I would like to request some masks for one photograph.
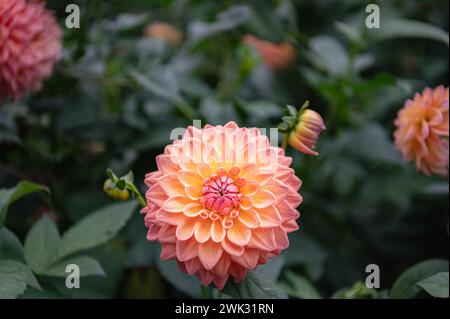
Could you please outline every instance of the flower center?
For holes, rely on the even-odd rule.
[[[229,177],[226,173],[221,172],[213,175],[205,180],[203,185],[201,203],[208,209],[219,213],[224,216],[229,215],[231,211],[238,208],[241,196],[239,187],[235,182],[233,178]]]

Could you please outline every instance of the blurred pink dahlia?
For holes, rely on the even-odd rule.
[[[296,209],[302,203],[302,197],[298,193],[301,183],[290,166],[292,159],[285,156],[283,149],[271,146],[268,138],[255,128],[239,128],[233,121],[223,126],[214,126],[206,125],[202,130],[191,126],[184,133],[183,138],[166,147],[164,153],[156,157],[158,169],[146,175],[145,182],[149,189],[146,194],[147,206],[142,211],[145,216],[145,224],[148,228],[147,240],[158,241],[162,244],[161,260],[176,259],[181,270],[191,275],[196,275],[206,286],[212,282],[221,290],[230,277],[239,282],[245,277],[248,270],[254,269],[279,253],[289,245],[287,234],[298,229],[296,220],[300,215]]]
[[[415,160],[416,169],[428,175],[433,174],[448,176],[449,154],[449,88],[440,86],[435,89],[425,88],[422,94],[416,93],[413,100],[407,100],[404,107],[399,112],[395,124],[397,128],[394,133],[395,143],[397,147],[402,153],[405,160]]]
[[[255,48],[261,56],[264,61],[272,70],[277,71],[282,71],[288,68],[292,64],[295,59],[296,55],[296,51],[292,44],[286,42],[278,44],[274,43],[264,40],[258,38],[250,34],[246,34],[243,38],[243,42]]]
[[[61,53],[61,31],[52,13],[44,8],[44,1],[30,0],[0,0],[0,100],[8,97],[19,99],[28,91],[36,91],[41,88],[43,80],[51,75],[55,63],[59,60]]]

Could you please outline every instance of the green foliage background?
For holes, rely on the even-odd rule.
[[[0,284],[8,285],[11,296],[26,298],[140,298],[199,297],[201,292],[195,279],[181,274],[174,263],[159,261],[159,245],[145,240],[146,230],[134,203],[114,204],[102,191],[106,167],[121,174],[133,169],[137,186],[144,192],[143,175],[155,169],[155,157],[169,141],[169,133],[173,128],[188,126],[193,118],[201,118],[203,123],[220,124],[233,120],[241,126],[276,127],[287,103],[300,107],[307,98],[313,108],[324,116],[327,127],[318,144],[319,158],[306,157],[290,150],[297,175],[303,180],[300,230],[290,236],[291,244],[281,257],[253,272],[245,286],[228,286],[224,294],[211,290],[214,297],[281,297],[308,298],[387,298],[444,296],[448,297],[448,179],[418,175],[412,164],[403,162],[392,141],[393,120],[406,99],[427,86],[448,85],[448,1],[376,1],[381,9],[381,30],[364,28],[366,1],[309,0],[235,1],[175,0],[91,1],[69,1],[80,4],[82,12],[81,29],[64,30],[64,55],[54,74],[39,93],[16,102],[7,101],[0,106],[0,215],[6,222],[0,233]],[[240,41],[246,32],[274,42],[289,41],[296,47],[296,62],[285,72],[272,72],[252,49]],[[142,36],[145,25],[157,20],[169,22],[184,32],[186,41],[176,47]],[[82,289],[65,289],[62,269],[57,262],[76,257],[90,276],[82,279]],[[376,263],[381,269],[381,289],[375,291],[364,288],[365,266]],[[48,188],[29,185],[18,192],[39,191],[10,204],[12,189],[21,180],[33,181]],[[68,1],[50,0],[47,6],[55,11],[63,27]],[[412,265],[434,259],[418,266],[396,283],[397,278]],[[272,286],[271,295],[260,295],[260,285]],[[89,222],[98,226],[97,231],[89,229]]]

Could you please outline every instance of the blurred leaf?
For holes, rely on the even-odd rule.
[[[24,254],[23,250],[24,250],[22,245],[16,235],[10,231],[5,227],[0,227],[0,260],[9,259],[19,260],[23,260]]]
[[[312,54],[306,55],[310,60],[316,67],[333,75],[341,75],[347,72],[349,67],[349,57],[347,52],[343,45],[334,38],[326,35],[322,35],[311,38],[308,44]]]
[[[449,185],[447,182],[444,182],[440,183],[433,183],[424,188],[424,193],[432,195],[445,195],[449,194]]]
[[[50,267],[44,271],[43,275],[50,276],[67,278],[68,274],[66,270],[67,265],[73,264],[77,265],[80,269],[80,277],[93,276],[105,276],[103,269],[97,260],[91,257],[85,256],[76,256],[58,262]]]
[[[120,14],[112,21],[108,21],[104,23],[105,29],[110,32],[115,32],[124,31],[130,29],[135,28],[144,23],[148,18],[148,14],[144,13],[135,14],[126,13]]]
[[[337,21],[334,25],[336,29],[344,35],[350,42],[354,44],[358,44],[362,43],[363,40],[361,34],[360,28],[356,28],[352,25],[342,22]]]
[[[310,237],[303,233],[294,233],[290,235],[290,247],[282,252],[286,266],[294,266],[303,265],[309,277],[316,281],[322,275],[326,254],[324,250]]]
[[[180,291],[194,298],[198,298],[201,296],[200,283],[195,277],[181,272],[178,268],[177,264],[174,260],[164,261],[158,258],[157,261],[157,265],[158,269],[163,277],[171,284]]]
[[[231,30],[238,27],[244,23],[250,18],[252,13],[251,9],[247,6],[243,5],[236,5],[231,7],[226,10],[219,13],[215,22],[207,23],[209,22],[197,21],[191,22],[188,28],[188,35],[189,41],[195,42],[207,37],[223,32]]]
[[[285,271],[284,275],[286,279],[287,283],[281,282],[280,286],[288,295],[299,298],[304,299],[318,299],[322,298],[318,292],[310,282],[305,278],[291,271]]]
[[[388,136],[385,130],[380,125],[373,123],[368,123],[362,127],[359,131],[353,132],[348,135],[349,140],[347,144],[354,153],[371,161],[380,161],[393,164],[402,164],[403,162],[400,154],[396,149],[392,141]]]
[[[276,282],[279,276],[284,265],[284,259],[282,256],[278,256],[280,257],[273,258],[269,260],[266,264],[260,266],[255,270],[253,271],[260,273],[263,277],[268,279],[272,282]]]
[[[58,259],[62,258],[80,251],[92,248],[102,244],[114,237],[125,225],[135,210],[138,204],[137,201],[130,201],[128,202],[112,204],[97,210],[85,217],[75,225],[70,228],[62,237],[58,250]]]
[[[432,296],[438,298],[449,298],[449,272],[439,272],[437,274],[422,280],[416,284],[422,288]]]
[[[1,127],[0,128],[0,144],[3,143],[14,143],[19,144],[21,141],[19,137],[15,132],[11,130],[7,130]]]
[[[234,105],[230,103],[226,102],[220,102],[217,98],[213,97],[207,97],[201,101],[199,112],[206,120],[206,122],[212,125],[217,125],[224,124],[232,120],[236,120],[237,114]]]
[[[234,298],[239,299],[288,299],[286,293],[265,277],[263,273],[256,271],[251,271],[253,272],[248,272],[246,278],[237,284],[230,280],[228,282],[225,286],[223,290],[224,293],[229,295]]]
[[[52,262],[56,255],[58,246],[60,239],[58,231],[53,222],[45,215],[38,221],[34,224],[28,233],[25,240],[25,259],[27,263],[35,273],[42,274]]]
[[[393,285],[391,290],[390,297],[396,299],[403,299],[414,298],[421,289],[421,287],[417,285],[419,282],[441,272],[448,271],[449,265],[448,260],[443,260],[435,259],[422,262],[410,268],[403,273],[396,281]]]
[[[0,227],[5,223],[7,214],[8,207],[13,203],[19,199],[31,193],[38,192],[44,192],[50,195],[50,190],[46,187],[32,182],[26,181],[20,181],[14,188],[6,189],[0,189]]]
[[[393,19],[386,21],[382,21],[381,28],[379,29],[374,29],[373,33],[376,39],[379,41],[390,39],[405,37],[410,37],[430,39],[442,42],[449,46],[449,34],[445,31],[433,25],[426,23],[414,20],[398,19]]]
[[[42,289],[34,276],[28,266],[20,262],[13,260],[0,260],[0,299],[11,299],[15,298],[20,295],[25,291],[27,285],[36,289],[41,290]]]

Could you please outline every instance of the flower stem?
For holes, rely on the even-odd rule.
[[[285,134],[284,138],[283,139],[282,145],[281,147],[285,150],[287,150],[289,138],[289,134]]]
[[[200,286],[202,295],[203,300],[204,299],[210,299],[210,296],[208,287],[201,284]]]
[[[143,208],[147,206],[146,202],[143,197],[140,193],[136,186],[131,182],[130,181],[126,181],[126,185],[129,190],[134,193],[140,203]]]

